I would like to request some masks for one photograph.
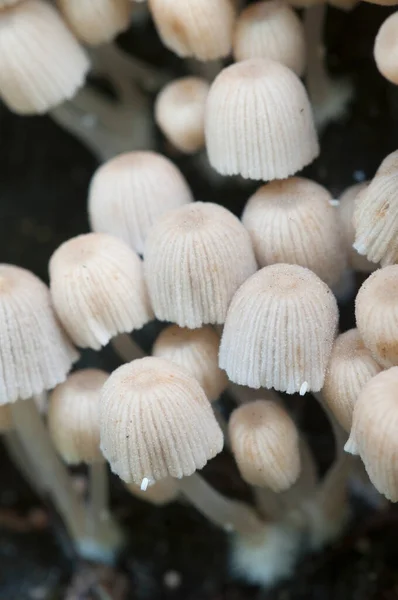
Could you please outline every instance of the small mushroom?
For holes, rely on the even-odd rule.
[[[379,30],[375,40],[374,51],[374,56],[378,70],[388,80],[396,85],[398,84],[398,45],[397,41],[398,33],[398,11],[392,14],[384,21]]]
[[[169,476],[150,485],[145,489],[143,489],[139,486],[133,483],[127,484],[127,488],[133,496],[157,506],[162,506],[178,499],[179,493],[179,481],[176,479]]]

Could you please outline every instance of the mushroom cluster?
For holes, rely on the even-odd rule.
[[[106,159],[93,175],[87,197],[91,231],[65,241],[49,258],[49,287],[28,271],[14,265],[0,264],[0,432],[13,460],[41,495],[51,497],[79,554],[85,558],[113,562],[126,541],[109,505],[109,470],[119,477],[133,494],[158,506],[184,498],[231,538],[232,569],[250,582],[267,586],[290,574],[302,552],[313,551],[337,537],[349,519],[348,488],[358,474],[389,500],[398,501],[398,443],[395,430],[398,359],[398,150],[385,158],[371,181],[348,188],[337,201],[323,186],[298,174],[320,154],[317,129],[346,110],[351,85],[329,78],[321,47],[325,10],[324,2],[263,0],[239,10],[235,0],[149,0],[144,9],[127,0],[0,0],[0,97],[11,110],[24,115],[48,113],[82,137]],[[208,157],[206,172],[259,182],[257,191],[249,196],[240,219],[221,204],[196,199],[179,167],[153,149],[145,134],[130,135],[129,116],[136,113],[135,128],[145,127],[143,111],[150,108],[151,118],[175,152]],[[132,12],[148,10],[164,46],[201,69],[177,80],[160,82],[154,107],[138,101],[139,82],[147,73],[146,66],[122,54],[111,40],[129,26]],[[323,478],[288,396],[314,394],[330,421],[337,445],[334,462]],[[226,496],[209,484],[200,471],[224,449],[234,457],[241,478],[253,491],[251,504]],[[381,74],[398,84],[398,21],[395,13],[382,26],[375,42],[375,58]],[[112,374],[96,369],[73,369],[81,349],[99,350],[110,342],[123,363]],[[122,109],[99,99],[84,82],[90,69],[104,69],[114,83]],[[364,279],[355,300],[356,329],[339,332],[339,303],[356,294],[352,282],[356,272]],[[148,356],[131,335],[156,319],[160,331]],[[89,479],[88,498],[82,499],[73,486],[67,465],[85,464]],[[83,133],[68,109],[76,105],[95,120]],[[229,419],[223,409],[224,393],[235,405]],[[48,407],[42,415],[36,397],[48,393]],[[335,4],[348,11],[353,2],[340,0]],[[303,20],[293,7],[304,8]]]

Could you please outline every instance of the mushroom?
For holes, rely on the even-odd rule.
[[[133,483],[125,485],[132,495],[139,499],[150,503],[156,506],[162,506],[178,499],[179,493],[179,484],[178,480],[172,477],[167,477],[156,482],[149,486],[144,490],[139,486]]]
[[[374,47],[374,56],[378,70],[388,80],[396,85],[398,84],[398,46],[397,42],[398,30],[398,12],[395,12],[386,19],[381,26],[376,37]]]
[[[88,208],[91,227],[95,232],[108,233],[118,237],[128,244],[139,254],[143,254],[146,238],[152,226],[169,210],[177,208],[193,201],[193,196],[183,176],[175,165],[161,154],[147,152],[133,152],[122,154],[104,164],[95,173],[90,184]]]
[[[30,0],[18,3],[6,10],[0,12],[0,97],[10,109],[20,114],[42,114],[74,96],[83,85],[90,65],[87,56],[51,4],[42,0]]]
[[[83,369],[75,372],[55,388],[51,394],[48,416],[48,425],[55,447],[62,458],[68,465],[87,464],[89,468],[90,491],[89,495],[90,503],[88,513],[89,521],[87,525],[88,536],[91,545],[95,542],[101,549],[101,558],[111,562],[116,554],[120,549],[123,539],[122,533],[116,523],[111,517],[109,510],[109,490],[107,466],[100,449],[99,411],[100,392],[109,375],[101,370],[93,369]]]
[[[370,479],[378,491],[394,502],[398,502],[398,479],[396,466],[397,460],[397,442],[396,433],[398,422],[398,415],[396,397],[396,393],[398,382],[398,367],[393,367],[378,374],[369,381],[361,391],[354,409],[353,423],[350,437],[345,447],[345,451],[355,454],[359,454],[363,461]]]
[[[341,237],[339,220],[335,208],[331,205],[332,197],[324,187],[310,180],[299,177],[293,177],[282,181],[274,181],[263,186],[247,201],[242,217],[242,222],[250,234],[258,263],[260,267],[277,263],[297,264],[310,269],[331,287],[340,280],[346,266],[346,257]]]
[[[206,105],[205,120],[206,145],[210,163],[216,171],[223,175],[240,175],[245,178],[266,180],[283,179],[295,173],[313,161],[320,154],[310,104],[304,87],[298,77],[289,69],[283,65],[272,60],[263,58],[243,61],[232,65],[222,70],[211,86]]]
[[[175,210],[162,218],[152,229],[147,240],[144,259],[144,269],[150,297],[154,312],[158,319],[177,323],[180,327],[197,328],[207,324],[220,324],[224,322],[229,304],[236,290],[257,268],[249,234],[237,218],[222,206],[210,203],[195,202]]]
[[[231,0],[174,0],[148,0],[149,8],[159,35],[165,46],[181,57],[193,57],[202,61],[210,61],[225,57],[231,52],[232,38],[235,21],[235,11]]]
[[[255,388],[265,387],[287,392],[305,394],[307,390],[319,391],[323,385],[326,369],[335,336],[338,318],[338,310],[335,298],[326,284],[308,269],[295,265],[277,264],[263,268],[247,280],[236,293],[229,307],[220,346],[219,363],[232,381]]]
[[[242,11],[237,20],[234,34],[233,51],[235,62],[255,58],[269,58],[281,63],[292,70],[299,76],[303,74],[305,66],[306,54],[304,31],[301,20],[290,6],[281,0],[269,0],[257,2],[248,6]]]
[[[195,153],[202,149],[205,143],[204,128],[204,122],[205,104],[209,89],[209,84],[205,79],[197,77],[185,77],[170,82],[162,89],[157,97],[155,105],[155,121],[168,140],[182,153],[191,154]]]
[[[112,236],[101,233],[90,233],[75,237],[63,243],[52,255],[49,265],[51,294],[56,312],[66,330],[77,346],[91,348],[97,350],[104,346],[115,336],[141,328],[153,318],[144,280],[141,260],[125,243]],[[130,344],[136,356],[142,356],[142,350],[133,347],[133,342],[127,336],[119,338],[120,344]]]
[[[57,0],[57,4],[66,22],[77,38],[87,45],[94,46],[109,42],[120,33],[129,27],[132,8],[131,0]]]
[[[101,392],[101,448],[113,471],[127,483],[135,483],[145,490],[148,485],[170,476],[178,478],[180,491],[212,521],[224,528],[247,534],[257,530],[261,523],[255,512],[244,504],[225,498],[209,486],[196,472],[221,451],[223,446],[223,436],[204,392],[197,381],[184,369],[169,361],[153,357],[146,357],[122,366],[112,373]]]
[[[356,297],[355,312],[357,327],[365,345],[370,351],[374,359],[385,368],[398,365],[398,313],[397,309],[398,293],[398,265],[392,265],[373,272],[362,285]]]
[[[376,263],[380,262],[382,266],[393,264],[398,260],[398,195],[397,191],[398,177],[398,150],[389,155],[383,160],[374,177],[366,189],[361,193],[360,200],[356,206],[354,216],[355,238],[354,248],[358,253],[367,257],[369,261]]]

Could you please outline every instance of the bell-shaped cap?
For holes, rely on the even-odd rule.
[[[171,325],[163,330],[156,340],[152,350],[153,356],[166,359],[186,369],[199,383],[210,401],[216,401],[227,386],[228,381],[225,372],[218,367],[218,355],[220,339],[215,330],[209,326],[196,329],[181,328],[176,325]]]
[[[0,405],[37,395],[64,381],[73,363],[78,358],[78,354],[67,339],[56,318],[51,301],[50,293],[46,285],[32,273],[16,266],[1,264],[0,269]]]
[[[288,490],[297,480],[301,471],[299,441],[299,433],[293,421],[285,409],[273,401],[258,400],[258,401],[246,403],[235,410],[231,416],[228,429],[234,456],[243,479],[251,485],[262,487],[268,487],[277,493]]]
[[[123,240],[137,252],[143,254],[146,237],[154,224],[167,212],[193,201],[193,196],[181,172],[172,162],[162,155],[148,151],[132,152],[119,155],[98,168],[91,181],[88,208],[91,227],[95,232],[108,233]]]
[[[338,310],[336,301],[328,286],[309,270],[296,265],[277,264],[262,269],[246,281],[236,293],[229,308],[220,345],[219,362],[231,381],[257,389],[261,387],[272,388],[289,393],[311,391],[318,391],[322,388],[326,369],[332,348],[338,321]]]
[[[83,85],[90,66],[89,61],[84,51],[50,3],[43,0],[23,1],[0,13],[0,96],[8,107],[13,111],[22,114],[42,114],[74,96]]]
[[[184,369],[166,360],[153,357],[146,357],[122,366],[113,372],[104,386],[101,395],[101,448],[113,471],[126,482],[139,485],[161,480],[168,476],[180,478],[192,474],[221,452],[223,445],[223,435],[215,418],[210,404],[198,382]]]
[[[100,392],[109,375],[105,372],[97,369],[83,369],[70,374],[66,381],[56,387],[51,394],[48,415],[48,425],[53,442],[58,452],[65,462],[69,464],[85,463],[90,464],[104,460],[100,449],[99,414]]]
[[[111,338],[120,333],[128,332],[140,328],[152,319],[152,314],[143,275],[142,261],[125,243],[109,235],[97,233],[91,233],[78,236],[63,243],[52,255],[49,266],[51,294],[56,311],[62,323],[72,339],[78,346],[99,349],[107,344]]]
[[[206,146],[209,160],[214,169],[223,175],[240,175],[248,179],[263,180],[283,179],[292,175],[313,161],[320,153],[310,103],[305,89],[299,78],[287,67],[270,59],[252,59],[234,64],[224,69],[213,82],[206,102],[205,123]]]
[[[224,322],[229,304],[237,288],[251,275],[256,271],[257,266],[249,234],[239,220],[230,212],[222,206],[210,203],[195,202],[172,212],[165,216],[152,230],[148,238],[145,251],[144,269],[151,301],[156,317],[160,320],[177,323],[181,327],[198,328],[206,324],[220,324]]]

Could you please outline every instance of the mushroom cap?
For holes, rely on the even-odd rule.
[[[261,487],[268,487],[277,493],[288,490],[297,480],[301,469],[298,431],[293,421],[285,409],[276,403],[271,401],[260,400],[242,405],[232,413],[229,423],[229,433],[233,453],[242,477],[249,484]]]
[[[13,425],[12,414],[9,405],[5,404],[4,405],[0,405],[0,434],[2,434],[12,430],[14,428]]]
[[[355,239],[355,229],[353,220],[354,216],[355,206],[358,206],[362,196],[369,182],[361,182],[348,187],[339,198],[338,210],[342,227],[342,232],[346,247],[349,262],[352,268],[359,272],[370,273],[376,269],[377,265],[369,261],[366,257],[359,254],[353,247]]]
[[[75,35],[86,44],[94,46],[109,42],[113,39],[120,33],[129,27],[132,8],[132,3],[128,0],[57,0],[58,6],[62,14],[68,25]]]
[[[128,332],[140,328],[152,319],[152,315],[143,275],[142,261],[125,243],[109,235],[100,233],[91,233],[78,236],[63,243],[53,254],[49,263],[51,293],[56,311],[62,323],[72,339],[78,346],[99,349],[118,333]]]
[[[79,88],[83,86],[90,65],[86,54],[63,22],[59,14],[49,3],[42,0],[28,0],[17,4],[10,9],[0,13],[0,96],[10,109],[21,114],[42,114],[74,96]]]
[[[146,501],[156,506],[161,506],[167,504],[176,500],[179,494],[179,489],[178,480],[171,477],[167,477],[150,485],[146,490],[142,490],[141,487],[135,484],[128,484],[127,487],[131,494],[142,500]]]
[[[82,462],[89,464],[104,460],[100,449],[99,414],[100,392],[109,375],[104,371],[96,369],[83,369],[70,374],[66,381],[56,387],[51,393],[48,414],[48,424],[51,436],[57,451],[67,464],[78,464]]]
[[[370,352],[365,346],[357,329],[352,329],[339,335],[335,341],[326,373],[322,396],[324,400],[340,424],[349,433],[351,429],[353,413],[359,394],[368,381],[382,370],[380,366],[373,358]]]
[[[0,263],[0,405],[37,395],[64,381],[72,363],[78,359],[78,355],[60,327],[52,307],[50,294],[46,285],[32,273],[24,269]]]
[[[377,67],[380,72],[386,79],[395,84],[398,84],[398,12],[394,12],[384,21],[379,30],[375,40],[374,49],[374,56]]]
[[[346,447],[347,449],[354,443],[358,452],[364,463],[367,472],[371,481],[378,491],[394,502],[398,501],[398,471],[396,467],[398,460],[398,444],[397,440],[398,414],[397,390],[398,386],[398,367],[393,367],[376,375],[364,386],[355,405],[351,435]]]
[[[131,246],[138,254],[143,254],[145,241],[149,230],[166,212],[193,201],[193,196],[181,172],[172,162],[162,155],[148,151],[132,152],[119,155],[98,168],[90,184],[88,209],[91,227],[96,232],[108,233],[121,239]]]
[[[338,322],[338,310],[335,298],[329,288],[312,271],[296,265],[277,264],[263,268],[251,277],[242,285],[233,298],[229,308],[220,345],[219,360],[220,367],[225,370],[231,381],[254,388],[266,387],[290,393],[299,392],[304,384],[306,390],[319,391],[323,385],[326,368],[330,356]]]
[[[299,76],[303,74],[305,68],[306,50],[303,25],[300,19],[291,7],[281,0],[268,0],[254,3],[243,10],[237,20],[234,34],[233,53],[236,61],[240,61],[255,58],[268,58],[284,64]]]
[[[211,406],[198,382],[182,368],[169,361],[153,357],[146,357],[122,366],[112,373],[102,390],[100,410],[101,448],[113,471],[127,483],[133,482],[139,486],[145,478],[151,482],[161,480],[168,476],[180,478],[192,474],[221,452],[223,445],[223,435],[213,413]]]
[[[264,180],[283,179],[297,172],[314,160],[319,153],[319,148],[310,103],[305,89],[299,78],[289,69],[283,65],[272,60],[263,58],[244,61],[232,65],[222,70],[211,86],[206,104],[205,121],[206,146],[209,160],[214,169],[223,175],[241,175],[245,178]]]
[[[155,119],[158,126],[169,141],[180,151],[187,154],[194,153],[203,148],[205,143],[204,128],[204,121],[205,105],[210,85],[205,79],[197,77],[184,77],[170,82],[162,89],[157,97],[155,105]]]
[[[8,8],[22,1],[23,0],[0,0],[0,10]]]
[[[299,177],[292,177],[282,181],[274,181],[259,188],[246,204],[242,217],[242,222],[250,234],[259,267],[277,263],[297,264],[310,269],[329,285],[334,285],[339,281],[346,266],[346,255],[343,246],[337,212],[331,204],[332,196],[324,187],[310,180]]]
[[[366,189],[360,194],[360,201],[356,204],[354,216],[354,225],[356,230],[354,247],[360,255],[365,255],[371,262],[380,263],[384,266],[398,262],[398,150],[387,156],[382,162],[374,177]]]
[[[152,350],[153,356],[166,359],[184,368],[199,382],[210,402],[217,400],[227,386],[228,381],[225,372],[218,367],[218,354],[220,339],[215,330],[210,325],[197,329],[180,328],[176,325],[171,325],[163,330],[157,338]]]
[[[356,324],[365,345],[370,351],[375,360],[385,368],[398,365],[398,265],[392,265],[376,271],[368,277],[362,285],[356,297],[355,308]]]
[[[177,323],[181,327],[198,328],[205,324],[220,324],[224,322],[229,304],[237,288],[251,275],[256,271],[257,267],[249,234],[239,220],[230,212],[222,206],[210,203],[195,202],[172,212],[165,216],[153,228],[149,235],[146,246],[144,266],[146,279],[151,300],[155,314],[158,319]]]
[[[235,11],[231,0],[178,0],[149,0],[148,4],[158,33],[164,45],[180,57],[193,57],[202,61],[210,61],[225,57],[231,52],[232,38],[235,21]]]

